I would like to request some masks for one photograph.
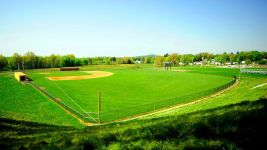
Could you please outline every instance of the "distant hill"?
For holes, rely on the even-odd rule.
[[[159,56],[154,54],[150,54],[148,55],[136,56],[134,57],[154,57]]]

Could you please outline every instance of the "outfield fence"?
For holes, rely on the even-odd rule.
[[[182,96],[169,99],[155,101],[152,103],[148,103],[141,105],[126,108],[122,109],[115,109],[111,112],[105,112],[105,110],[101,110],[100,114],[100,118],[96,117],[99,115],[95,112],[88,112],[82,113],[74,109],[56,97],[52,95],[45,90],[41,87],[32,81],[30,82],[33,86],[50,99],[63,108],[63,109],[72,114],[81,120],[86,123],[100,123],[101,119],[101,123],[114,122],[125,119],[150,113],[176,105],[185,104],[194,101],[194,100],[203,98],[211,95],[228,88],[235,84],[237,80],[237,76],[234,76],[232,80],[229,82],[225,84],[220,86],[203,92],[191,93],[187,95]],[[142,107],[142,109],[138,108]]]
[[[174,105],[178,105],[185,104],[191,102],[195,101],[194,100],[203,98],[211,95],[228,88],[235,84],[237,80],[237,76],[234,76],[232,80],[229,82],[225,84],[220,86],[203,92],[191,93],[187,95],[182,96],[164,100],[154,101],[153,103],[149,103],[132,107],[125,108],[121,109],[116,109],[115,108],[113,112],[106,112],[102,111],[100,117],[101,122],[114,122],[125,119],[150,113],[163,109],[165,109],[169,107],[173,107]],[[142,109],[138,108],[142,107]]]
[[[260,70],[246,69],[241,69],[240,73],[245,74],[254,74],[267,75],[267,70]]]

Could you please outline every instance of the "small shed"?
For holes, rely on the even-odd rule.
[[[15,72],[14,75],[15,77],[19,82],[27,80],[26,79],[26,74],[25,74],[22,72]]]

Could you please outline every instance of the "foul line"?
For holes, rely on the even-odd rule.
[[[64,93],[64,90],[58,86],[55,82],[51,82],[64,94],[65,94],[65,97],[66,95],[68,99],[69,99],[75,104],[85,113],[87,112],[76,102],[75,101],[74,99],[69,96],[65,91]]]
[[[250,90],[261,87],[267,85],[267,83],[264,83],[253,87],[248,90]]]

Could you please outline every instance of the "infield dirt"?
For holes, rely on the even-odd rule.
[[[75,76],[62,76],[46,77],[50,80],[82,80],[86,79],[99,78],[105,77],[113,75],[113,73],[112,72],[102,71],[81,71],[84,72],[89,73],[89,75]]]

